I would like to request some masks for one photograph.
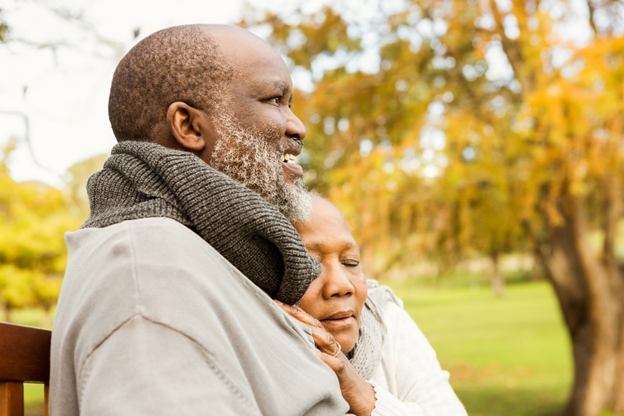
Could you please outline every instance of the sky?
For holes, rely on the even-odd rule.
[[[233,23],[242,15],[243,0],[65,0],[0,0],[0,8],[12,29],[11,36],[16,40],[0,47],[0,147],[12,137],[19,138],[18,146],[9,159],[9,167],[13,178],[19,181],[33,179],[62,187],[65,173],[71,165],[89,157],[107,153],[115,143],[107,115],[108,94],[113,72],[118,61],[136,42],[157,30],[174,25],[193,23]],[[247,0],[257,8],[282,11],[300,5],[304,13],[312,12],[328,0],[310,0],[303,2],[283,0]],[[376,13],[376,9],[359,0],[344,0],[344,4],[353,12],[363,16]],[[360,64],[363,71],[375,72],[380,64],[374,52],[370,57],[365,54]],[[293,73],[295,87],[305,90],[311,89],[310,74]],[[383,7],[393,9],[402,3],[397,0],[386,0]],[[132,32],[140,27],[140,35],[135,38]],[[31,145],[27,145],[26,136]]]
[[[86,158],[108,152],[115,142],[108,119],[107,108],[108,92],[115,67],[120,57],[140,39],[160,29],[175,25],[193,23],[232,23],[240,16],[243,0],[205,0],[201,1],[181,0],[88,0],[76,1],[0,0],[0,8],[12,29],[11,36],[17,40],[0,47],[0,146],[4,146],[12,136],[21,140],[9,160],[11,175],[17,180],[38,180],[57,186],[62,186],[64,174],[69,166]],[[63,19],[57,14],[67,10],[81,19]],[[24,139],[28,134],[32,147],[32,154]],[[133,33],[136,28],[140,28],[140,35],[135,39]],[[47,45],[43,49],[36,45]]]
[[[9,159],[11,174],[15,180],[38,180],[60,187],[64,185],[65,173],[71,165],[92,156],[108,153],[115,142],[108,119],[107,108],[108,94],[113,73],[119,59],[138,41],[157,30],[174,25],[194,23],[233,23],[239,19],[246,0],[0,0],[3,18],[10,24],[13,41],[0,46],[0,147],[4,146],[11,138],[19,139],[18,146]],[[248,0],[256,9],[284,11],[300,5],[303,13],[310,13],[332,0],[309,0],[302,2],[287,0]],[[488,51],[488,78],[508,79],[511,75],[510,68],[499,47],[493,46]],[[377,12],[361,0],[344,0],[347,10],[362,16]],[[380,63],[374,53],[370,57],[365,53],[360,63],[361,70],[374,72]],[[311,89],[311,79],[295,72],[293,76],[295,87],[305,90]],[[579,38],[579,25],[572,22],[563,32],[573,34],[572,38]],[[399,0],[384,0],[384,8],[400,7]],[[140,29],[138,36],[134,36],[136,29]],[[26,137],[32,145],[27,146]]]
[[[67,169],[73,164],[90,157],[108,153],[115,142],[108,119],[107,108],[108,95],[113,73],[118,61],[134,45],[143,38],[160,29],[176,25],[196,23],[234,24],[239,18],[245,5],[243,0],[0,0],[3,19],[10,24],[12,41],[0,46],[0,144],[2,148],[13,138],[18,139],[17,149],[12,153],[8,163],[13,178],[18,181],[37,180],[59,187],[63,186]],[[294,8],[297,3],[288,0],[247,0],[254,8],[265,10],[285,10]],[[317,10],[326,0],[307,0],[301,8],[304,13]],[[306,89],[310,87],[310,80],[295,76],[295,87]],[[140,29],[139,36],[134,36],[135,29]]]

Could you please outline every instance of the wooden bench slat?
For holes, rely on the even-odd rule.
[[[0,322],[0,380],[12,380],[26,382],[48,383],[49,379],[49,370],[51,331],[42,329]]]
[[[49,383],[45,383],[47,384],[44,384],[44,416],[49,416]]]
[[[23,383],[12,381],[0,381],[0,416],[24,416],[24,402]]]

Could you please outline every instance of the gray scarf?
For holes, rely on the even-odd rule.
[[[380,286],[376,280],[367,280],[368,295],[363,308],[360,323],[360,328],[358,338],[355,346],[353,350],[349,352],[348,357],[351,363],[358,373],[366,380],[370,379],[381,360],[383,344],[387,333],[383,312],[388,302],[394,302],[401,307],[401,301],[397,298],[389,287],[385,286]]]
[[[115,146],[103,169],[90,177],[87,187],[92,213],[82,228],[100,228],[130,220],[154,217],[167,217],[187,226],[214,248],[241,272],[271,297],[288,304],[298,303],[312,281],[320,274],[320,263],[306,253],[305,248],[295,229],[281,213],[257,194],[226,175],[212,168],[192,153],[168,149],[153,143],[128,141],[120,143]]]

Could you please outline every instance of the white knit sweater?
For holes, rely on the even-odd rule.
[[[466,411],[449,384],[449,373],[441,369],[435,352],[420,329],[405,310],[393,302],[388,302],[384,312],[384,318],[387,328],[387,334],[383,347],[382,360],[369,381],[375,389],[377,401],[372,416],[467,416]]]

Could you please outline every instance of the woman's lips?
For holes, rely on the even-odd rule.
[[[355,324],[357,323],[354,316],[354,312],[351,310],[347,311],[341,311],[333,314],[321,320],[321,322],[325,325],[333,327]]]
[[[321,320],[321,321],[324,326],[333,327],[338,327],[356,324],[356,319],[352,316],[343,318],[335,319],[327,319]]]

